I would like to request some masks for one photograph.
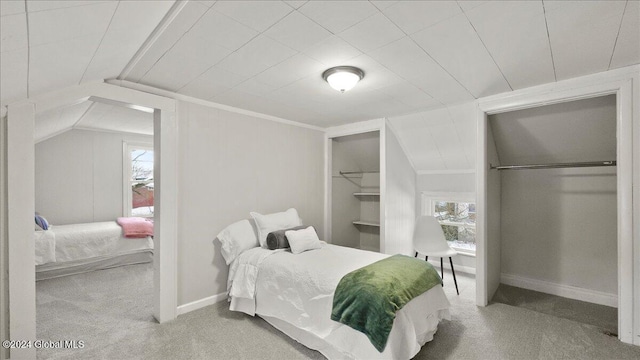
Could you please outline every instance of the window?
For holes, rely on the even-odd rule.
[[[125,171],[124,212],[126,216],[153,217],[154,211],[154,183],[153,179],[154,169],[154,154],[153,147],[148,145],[129,144],[124,145],[125,151]]]
[[[423,193],[423,214],[436,217],[442,226],[445,237],[451,247],[463,254],[475,255],[476,246],[476,224],[475,195],[467,193]]]

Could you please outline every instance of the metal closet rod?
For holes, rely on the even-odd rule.
[[[501,170],[511,170],[534,169],[561,168],[584,167],[616,166],[616,161],[596,161],[592,162],[584,162],[562,163],[540,164],[514,165],[504,165],[496,166],[490,165],[490,169]]]
[[[381,171],[339,171],[340,175],[358,174],[371,173],[378,173]]]

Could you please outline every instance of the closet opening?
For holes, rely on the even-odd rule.
[[[380,251],[380,227],[381,221],[380,200],[381,196],[380,187],[380,131],[373,131],[357,134],[330,138],[331,174],[331,220],[330,237],[333,244],[378,252]]]
[[[618,253],[617,126],[616,95],[607,95],[520,110],[492,114],[487,117],[487,150],[488,156],[487,217],[490,228],[487,241],[493,249],[487,262],[500,273],[493,281],[499,281],[491,301],[522,307],[599,327],[605,333],[618,334]]]
[[[37,114],[35,120],[35,210],[48,224],[44,228],[36,226],[35,236],[36,278],[36,334],[38,339],[75,341],[69,350],[43,348],[38,350],[38,357],[48,357],[63,351],[73,352],[105,341],[103,328],[146,326],[141,323],[154,323],[154,243],[153,232],[155,205],[154,156],[154,110],[126,107],[117,102],[105,102],[91,96],[87,101]],[[132,230],[127,228],[126,221],[136,221]]]

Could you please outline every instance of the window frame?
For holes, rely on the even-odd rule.
[[[434,216],[435,202],[460,202],[477,204],[476,198],[476,194],[472,192],[421,192],[421,215]],[[458,248],[452,245],[452,248],[462,255],[475,257],[477,252],[466,249]]]
[[[131,152],[134,150],[139,149],[143,150],[154,151],[154,145],[149,143],[130,141],[123,141],[123,198],[122,211],[124,217],[132,217],[132,204],[133,198],[131,190],[131,180],[132,173],[131,161],[132,163]],[[154,154],[154,173],[155,171],[155,152]],[[153,215],[148,217],[152,219]]]

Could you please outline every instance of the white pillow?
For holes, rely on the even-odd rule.
[[[245,219],[232,224],[227,227],[218,234],[217,237],[222,244],[222,254],[228,266],[233,260],[234,260],[243,252],[252,248],[258,247],[260,245],[254,229],[249,220]]]
[[[270,232],[294,227],[302,225],[301,219],[300,219],[296,210],[297,209],[291,208],[283,212],[264,215],[254,212],[250,212],[251,216],[255,221],[258,232],[259,245],[264,248],[267,248],[266,240],[267,236]]]
[[[323,246],[322,245],[315,230],[313,226],[310,226],[305,229],[299,230],[290,230],[285,232],[285,236],[289,242],[291,250],[293,254],[298,254],[308,250],[319,249]]]

